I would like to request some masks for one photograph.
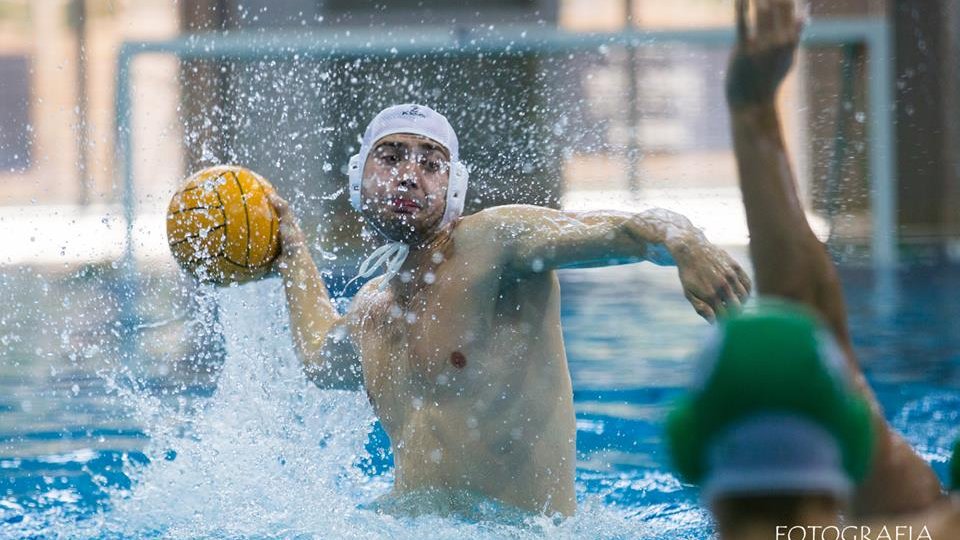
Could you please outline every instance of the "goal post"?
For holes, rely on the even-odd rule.
[[[121,46],[117,60],[115,105],[116,137],[116,169],[122,192],[123,215],[126,223],[126,243],[123,262],[124,280],[121,308],[124,323],[132,322],[137,287],[133,257],[134,225],[137,203],[135,192],[132,117],[133,106],[132,69],[134,62],[145,55],[169,55],[181,60],[214,60],[251,61],[303,59],[318,60],[369,58],[393,59],[415,55],[451,58],[496,54],[519,55],[590,53],[611,46],[633,49],[674,44],[703,47],[730,47],[735,37],[732,28],[664,30],[633,29],[611,33],[582,33],[538,26],[527,26],[477,31],[450,29],[391,31],[340,28],[319,32],[231,32],[188,35],[164,41],[126,42]],[[890,24],[882,18],[861,18],[812,20],[805,29],[801,39],[804,47],[863,47],[866,51],[868,177],[871,220],[871,260],[874,268],[889,277],[897,264],[896,189],[896,162],[893,99],[893,50]]]

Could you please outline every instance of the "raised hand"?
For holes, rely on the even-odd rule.
[[[755,20],[751,25],[749,9],[750,0],[736,0],[736,17],[737,39],[727,74],[726,89],[728,104],[735,109],[759,105],[771,105],[779,86],[791,67],[803,25],[803,20],[797,17],[793,0],[753,0]]]

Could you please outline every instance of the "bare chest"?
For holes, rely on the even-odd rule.
[[[405,397],[404,394],[461,393],[468,379],[476,375],[482,368],[480,358],[486,356],[494,320],[491,302],[467,300],[454,283],[437,283],[404,301],[391,298],[380,305],[374,306],[370,319],[366,321],[360,343],[365,380],[368,391],[381,401],[387,396]]]
[[[418,398],[440,403],[467,398],[475,401],[490,392],[496,393],[505,384],[515,384],[522,379],[522,370],[530,363],[518,361],[532,357],[530,348],[541,342],[539,330],[543,320],[543,310],[528,308],[535,304],[521,291],[504,292],[497,279],[489,280],[461,271],[438,277],[437,281],[403,300],[385,294],[380,302],[371,306],[359,340],[366,388],[377,408],[405,407]]]

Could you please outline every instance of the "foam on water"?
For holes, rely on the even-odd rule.
[[[531,517],[497,519],[497,505],[491,501],[477,503],[491,511],[478,520],[429,515],[395,517],[363,508],[391,490],[392,472],[371,476],[356,465],[367,456],[365,445],[376,418],[362,392],[320,390],[308,383],[293,353],[282,290],[278,280],[267,281],[217,291],[222,327],[226,339],[227,359],[212,397],[172,402],[117,384],[120,395],[131,403],[136,416],[151,439],[145,450],[149,464],[127,463],[125,472],[132,482],[130,489],[106,488],[112,493],[107,507],[91,518],[51,515],[38,520],[48,522],[41,530],[63,537],[266,538],[367,538],[383,535],[393,538],[493,538],[562,537],[629,538],[653,536],[650,524],[641,514],[656,509],[620,508],[604,503],[599,493],[582,500],[578,516],[565,520]],[[656,512],[677,524],[702,523],[702,513],[690,507]],[[418,504],[415,497],[404,504]]]

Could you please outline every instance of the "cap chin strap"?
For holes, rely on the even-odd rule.
[[[407,244],[397,241],[392,241],[378,248],[368,257],[362,262],[357,275],[348,282],[345,288],[358,279],[366,279],[376,274],[380,267],[385,265],[386,268],[383,281],[379,284],[379,290],[384,290],[392,278],[398,273],[409,253],[410,248]]]

